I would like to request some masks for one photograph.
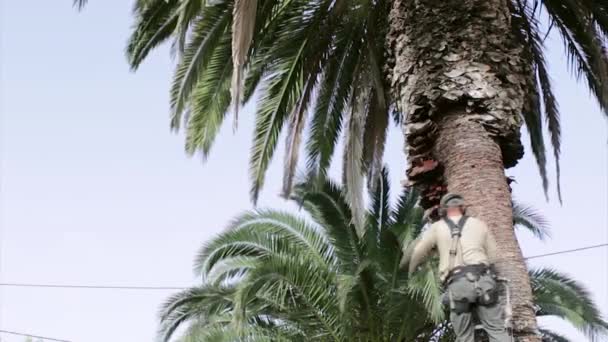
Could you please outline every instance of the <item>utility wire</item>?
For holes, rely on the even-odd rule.
[[[42,284],[15,283],[14,283],[0,283],[0,286],[11,287],[26,287],[49,288],[64,288],[68,289],[72,288],[77,289],[100,289],[123,290],[182,290],[187,288],[185,287],[172,287],[150,286],[114,286],[92,285],[76,285]]]
[[[551,253],[536,255],[524,258],[526,260],[556,255],[570,253],[586,250],[604,247],[608,246],[608,242],[603,244],[589,246],[573,249],[560,251]]]
[[[62,342],[69,342],[71,341],[60,339],[52,338],[50,337],[40,336],[29,334],[21,333],[12,331],[0,330],[0,333],[8,334],[13,335],[34,338],[51,341]]]
[[[80,285],[68,284],[64,285],[56,284],[42,284],[20,283],[0,283],[0,286],[9,287],[22,287],[45,288],[83,289],[98,289],[121,290],[153,290],[170,291],[187,289],[187,287],[175,287],[153,286],[115,286],[93,285]],[[577,252],[585,250],[594,249],[608,246],[608,242],[603,244],[593,245],[579,248],[560,251],[526,257],[523,259],[527,260],[557,255]]]

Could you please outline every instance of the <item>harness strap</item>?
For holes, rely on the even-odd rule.
[[[457,223],[455,223],[450,219],[448,217],[444,217],[444,220],[450,229],[451,234],[452,238],[451,247],[449,253],[448,273],[454,268],[458,245],[459,245],[461,236],[462,230],[468,218],[467,216],[463,215]]]

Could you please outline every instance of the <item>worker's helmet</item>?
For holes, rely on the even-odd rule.
[[[440,214],[441,216],[445,216],[447,208],[457,207],[461,207],[464,214],[465,208],[465,203],[464,199],[461,195],[453,193],[448,193],[441,198],[440,203]]]

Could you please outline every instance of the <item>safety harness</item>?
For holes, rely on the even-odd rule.
[[[447,217],[444,217],[444,220],[450,229],[452,239],[451,243],[451,247],[449,253],[449,259],[448,270],[452,270],[454,267],[457,254],[457,250],[460,243],[460,239],[462,234],[462,230],[469,216],[463,215],[460,219],[456,225],[452,220]]]
[[[480,305],[492,305],[498,301],[498,293],[495,287],[492,289],[481,287],[479,282],[482,275],[487,275],[496,278],[495,273],[491,271],[490,267],[484,264],[466,265],[455,267],[455,261],[457,254],[457,250],[460,246],[460,239],[467,217],[463,215],[457,225],[447,217],[443,219],[449,226],[451,231],[452,241],[449,259],[449,272],[446,278],[446,285],[449,285],[451,282],[464,277],[469,281],[474,284],[478,296],[475,302]],[[463,311],[467,311],[468,305],[463,304],[462,307],[456,307],[454,301],[450,299],[451,305],[451,309],[458,312]]]
[[[460,239],[462,234],[462,230],[468,218],[465,214],[460,219],[457,224],[447,217],[443,219],[450,229],[451,237],[452,237],[450,250],[449,250],[448,273],[446,280],[445,287],[449,286],[450,279],[452,276],[452,271],[454,268],[458,248],[460,244]],[[456,304],[452,296],[452,292],[448,289],[447,293],[448,293],[450,309],[452,311],[456,310]]]
[[[492,274],[496,281],[504,284],[506,297],[504,309],[505,311],[505,327],[511,339],[513,339],[512,312],[509,283],[507,279],[497,277],[495,273],[488,266],[482,265],[467,265],[456,268],[454,266],[456,261],[457,253],[459,247],[463,229],[468,218],[465,214],[459,219],[458,223],[454,223],[450,218],[444,217],[443,219],[450,229],[452,239],[449,254],[448,268],[449,272],[446,278],[445,288],[452,281],[462,275],[466,276],[471,281],[475,283],[476,288],[478,276],[484,273]],[[451,310],[455,310],[456,305],[451,293],[448,289],[449,302]],[[480,304],[490,304],[493,300],[481,298]],[[470,274],[475,273],[475,275]]]

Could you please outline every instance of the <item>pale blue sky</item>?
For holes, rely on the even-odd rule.
[[[131,1],[117,0],[93,1],[83,14],[76,14],[69,1],[5,1],[1,9],[1,123],[0,282],[168,286],[187,286],[195,283],[190,267],[196,250],[240,211],[249,209],[247,159],[251,137],[253,105],[245,108],[238,134],[233,135],[229,126],[225,127],[205,167],[199,159],[185,157],[182,136],[170,134],[168,126],[168,90],[173,67],[167,46],[155,52],[136,75],[130,72],[124,57],[124,48],[131,23]],[[534,162],[528,155],[510,174],[516,176],[515,194],[520,201],[534,205],[552,220],[554,239],[544,244],[523,233],[520,237],[525,256],[608,242],[607,124],[583,84],[576,84],[566,72],[560,46],[553,41],[554,51],[549,55],[563,116],[563,207],[558,204],[553,190],[551,203],[545,202]],[[68,290],[0,287],[0,328],[83,342],[152,341],[156,331],[158,306],[171,291]],[[608,299],[607,248],[538,259],[531,264],[554,267],[571,275],[587,286],[607,315]],[[279,198],[282,148],[271,167],[260,205],[293,209]],[[396,188],[405,167],[400,132],[393,130],[386,155]],[[550,320],[542,323],[565,333],[576,341],[586,340],[567,325]],[[0,336],[4,342],[23,341],[20,337]]]

